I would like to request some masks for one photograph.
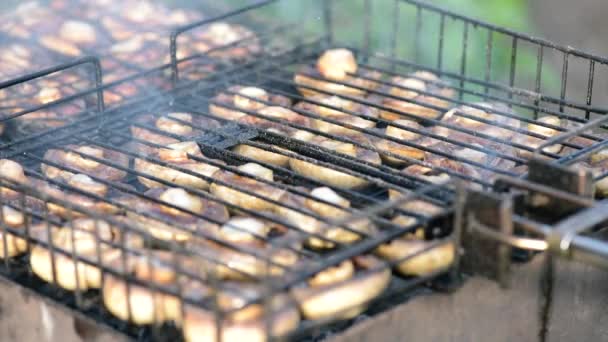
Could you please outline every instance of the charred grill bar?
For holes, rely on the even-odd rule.
[[[333,321],[357,322],[362,312],[376,313],[429,288],[436,292],[457,289],[462,273],[486,275],[507,286],[512,257],[531,259],[537,251],[546,251],[605,267],[607,244],[588,235],[606,222],[605,203],[593,199],[606,194],[604,107],[593,103],[593,75],[607,63],[604,59],[473,20],[418,1],[395,1],[395,17],[385,24],[391,43],[387,53],[373,51],[370,30],[374,21],[372,1],[360,1],[367,14],[360,40],[344,37],[339,0],[311,4],[302,22],[261,27],[257,18],[281,5],[281,1],[265,1],[178,29],[168,36],[170,56],[168,62],[102,86],[100,60],[91,57],[0,84],[0,90],[53,77],[83,63],[94,64],[94,86],[53,101],[5,115],[2,122],[7,125],[20,117],[92,97],[96,102],[63,126],[13,137],[1,145],[0,191],[3,262],[2,275],[134,338],[171,340],[183,330],[186,340],[240,339],[248,332],[260,340],[273,337],[312,338],[344,328]],[[227,23],[255,29],[226,43],[186,57],[179,56],[181,37],[215,26],[225,28]],[[107,89],[124,84],[145,84],[158,76],[173,81],[106,110]],[[541,93],[543,57],[549,50],[563,54],[562,77],[558,96]],[[567,96],[568,66],[574,58],[590,63],[585,100]],[[538,49],[538,67],[530,89],[518,86],[517,59],[526,44]],[[449,71],[444,57],[445,29],[462,24],[462,58],[459,70]],[[511,39],[510,74],[493,81],[493,40]],[[427,17],[438,18],[436,61],[419,64],[420,41],[435,36],[425,31]],[[403,13],[413,14],[413,55],[401,51]],[[480,30],[488,34],[485,56],[469,56],[469,37]],[[469,75],[467,60],[485,58],[486,69],[480,74]],[[302,25],[321,8],[323,28]]]

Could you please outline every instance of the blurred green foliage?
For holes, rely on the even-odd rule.
[[[319,33],[323,30],[323,23],[320,19],[323,1],[332,1],[334,10],[334,24],[338,44],[361,46],[363,39],[364,15],[368,15],[363,0],[283,0],[261,11],[255,13],[276,20],[300,22],[306,30]],[[433,67],[437,67],[439,38],[440,16],[427,10],[422,11],[421,38],[419,46],[414,45],[416,25],[416,7],[405,1],[399,1],[397,46],[396,57]],[[516,31],[531,34],[536,32],[529,13],[528,0],[426,0],[427,2],[457,13]],[[489,76],[487,72],[487,51],[488,31],[479,27],[469,26],[466,59],[466,76],[484,80],[487,76],[492,81],[508,84],[510,77],[513,41],[507,35],[494,33],[492,39],[492,49]],[[389,39],[395,17],[395,0],[371,0],[371,32],[370,43],[373,51],[388,54],[392,53],[392,47]],[[463,34],[464,26],[461,21],[446,17],[443,38],[442,69],[453,72],[460,73],[461,69],[463,50]],[[537,48],[531,44],[520,41],[517,47],[514,85],[521,88],[534,89],[537,70]],[[547,92],[557,91],[559,83],[559,74],[550,63],[543,63],[542,89]],[[228,0],[221,3],[229,8],[234,8],[247,4],[252,4],[253,0]],[[185,3],[189,0],[166,0]]]

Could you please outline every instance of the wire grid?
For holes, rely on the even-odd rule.
[[[62,166],[43,159],[43,152],[37,145],[60,148],[77,154],[81,153],[65,146],[70,143],[94,145],[146,160],[188,174],[189,171],[148,156],[144,156],[126,147],[123,143],[133,140],[129,133],[129,125],[138,125],[142,128],[183,141],[192,138],[167,134],[148,124],[133,123],[137,117],[148,114],[152,109],[158,117],[169,111],[186,111],[197,116],[210,118],[207,106],[218,91],[225,91],[230,84],[256,85],[275,93],[287,95],[295,100],[303,100],[293,89],[292,77],[295,65],[311,64],[322,50],[328,47],[328,34],[290,40],[299,44],[285,47],[280,51],[272,50],[272,59],[263,58],[224,70],[220,77],[202,82],[179,85],[165,97],[155,99],[146,106],[129,110],[111,111],[103,115],[105,122],[101,125],[95,121],[90,125],[84,125],[82,130],[69,132],[60,138],[55,136],[50,139],[41,139],[38,144],[31,145],[26,148],[13,147],[6,156],[16,157],[26,168],[29,176],[50,181],[38,171],[39,163],[46,163],[58,167]],[[424,190],[425,180],[402,174],[399,170],[384,166],[371,166],[354,158],[328,150],[324,150],[277,134],[256,130],[258,141],[245,140],[236,142],[264,148],[276,153],[283,153],[292,158],[300,159],[363,178],[383,190],[391,189],[407,192],[420,187]],[[556,103],[566,108],[588,111],[592,113],[602,113],[602,110],[579,105],[566,99],[556,99],[549,96],[537,96],[538,104],[513,100],[519,96],[528,95],[525,91],[460,75],[451,77],[462,83],[486,86],[506,93],[500,100],[518,107],[523,107],[533,111],[555,114],[563,117],[567,115],[542,107],[543,103]],[[331,257],[323,257],[321,268],[374,248],[382,240],[386,241],[416,227],[394,227],[384,217],[372,217],[385,227],[390,234],[381,234],[377,237],[367,237],[353,246],[340,248]],[[228,150],[218,148],[206,142],[205,134],[214,134],[229,140],[232,136],[219,131],[181,121],[181,122],[204,134],[196,139],[204,152],[229,162],[228,166],[216,165],[238,174],[233,164],[251,161]],[[305,196],[294,185],[304,184],[310,186],[322,185],[319,181],[295,174],[290,170],[270,165],[264,165],[272,170],[283,183],[273,182],[269,184]],[[391,74],[388,70],[376,65],[389,62],[395,73],[405,67],[410,70],[426,69],[422,66],[407,62],[370,54],[363,50],[352,48],[367,59],[359,64],[364,68],[379,70]],[[339,193],[356,203],[376,205],[385,199],[384,195],[374,196],[354,191],[337,189]],[[432,201],[448,209],[450,186],[442,186],[442,196],[424,196],[424,201]],[[128,174],[127,180],[132,180],[138,175],[163,183],[161,179],[142,174],[130,168],[123,167]],[[484,185],[490,185],[480,179],[469,179],[446,168],[440,171]],[[140,191],[129,190],[119,185],[107,183],[115,189],[144,198]],[[351,143],[361,148],[373,148],[343,137],[327,136],[333,139]],[[485,99],[485,94],[481,95],[461,86],[457,91]],[[309,112],[297,111],[302,115],[329,122],[339,124]],[[319,270],[312,267],[310,272],[290,280],[296,283]],[[117,168],[121,167],[112,161],[98,158],[86,157]],[[484,168],[496,174],[506,173],[502,170],[494,170],[486,166],[471,164],[475,167]],[[260,32],[263,42],[273,39],[274,35]],[[266,219],[274,219],[262,213],[248,212],[248,214]],[[344,97],[372,107],[374,104],[364,100]],[[448,143],[469,148],[461,142],[446,138]],[[206,157],[188,156],[202,162],[212,162]],[[291,152],[275,149],[269,143],[288,148]],[[370,135],[376,134],[385,139],[394,140],[379,133],[362,130]],[[495,155],[500,152],[482,148],[481,152]],[[135,141],[155,148],[159,146],[147,141]],[[210,196],[195,189],[186,189],[198,195]],[[281,42],[290,41],[287,34],[280,36]],[[253,117],[261,114],[238,109]],[[365,210],[355,209],[353,213],[371,214]],[[434,125],[446,125],[438,120],[429,120]],[[427,152],[441,155],[441,151],[428,149]],[[62,184],[64,190],[79,191]],[[104,183],[103,179],[91,175],[94,180]],[[316,135],[328,135],[322,132],[312,130]],[[465,103],[458,100],[449,100],[454,104]],[[524,129],[517,133],[532,135]],[[417,216],[413,213],[396,209],[406,214]],[[290,228],[289,222],[278,222]],[[429,69],[440,74],[446,74],[436,69]],[[290,122],[277,122],[294,127]],[[382,119],[375,119],[365,118],[381,123]],[[392,96],[378,91],[377,95]],[[457,127],[447,127],[469,133]],[[466,160],[458,160],[463,163],[473,163]],[[251,192],[250,196],[262,197]],[[305,130],[311,130],[306,127],[296,127]],[[562,131],[562,127],[550,127]],[[460,114],[470,119],[477,118]],[[264,184],[264,179],[255,178]],[[61,204],[70,207],[70,202]],[[314,260],[320,256],[309,256]],[[361,130],[356,127],[349,127],[354,130]],[[413,160],[406,160],[411,163],[418,163]],[[406,117],[409,113],[399,113]],[[527,123],[531,119],[521,119]],[[588,136],[599,141],[598,137]],[[213,120],[223,121],[220,117]],[[394,141],[405,145],[403,141]],[[396,155],[390,155],[395,158],[401,158]],[[573,120],[581,120],[567,116]],[[102,198],[96,200],[109,201]],[[505,115],[509,113],[495,113]]]
[[[594,75],[603,73],[606,60],[571,48],[566,49],[549,42],[476,21],[418,1],[395,1],[396,13],[414,11],[417,22],[434,22],[433,18],[439,17],[437,63],[422,63],[398,58],[397,35],[404,42],[415,41],[418,46],[422,37],[434,37],[417,24],[415,30],[404,32],[396,14],[392,23],[374,23],[390,27],[391,55],[382,51],[369,50],[372,23],[366,21],[362,28],[352,29],[361,33],[361,40],[340,39],[350,28],[343,20],[345,2],[337,1],[327,2],[324,30],[311,32],[303,25],[313,14],[304,12],[301,21],[291,28],[304,34],[282,34],[272,46],[280,46],[279,51],[296,50],[293,56],[287,57],[277,52],[280,57],[260,61],[258,71],[245,82],[235,79],[226,84],[256,85],[273,92],[290,97],[295,101],[305,100],[294,91],[295,86],[330,96],[335,94],[293,82],[293,75],[300,65],[314,66],[316,59],[323,50],[330,47],[347,47],[356,52],[359,58],[359,70],[379,72],[388,76],[403,76],[414,71],[430,71],[452,82],[449,88],[457,93],[457,98],[452,98],[395,84],[384,79],[379,81],[360,73],[349,75],[356,79],[379,82],[384,87],[417,92],[449,103],[450,107],[466,106],[486,111],[479,101],[506,104],[510,109],[498,108],[487,110],[503,119],[516,119],[517,125],[478,118],[461,111],[454,113],[458,117],[510,131],[516,136],[547,140],[545,136],[525,128],[529,124],[557,131],[559,136],[550,140],[565,147],[557,154],[516,141],[512,141],[438,119],[421,119],[414,114],[384,107],[372,100],[343,95],[338,97],[360,104],[394,113],[405,119],[414,119],[426,126],[442,127],[449,131],[447,139],[431,130],[420,130],[395,124],[383,119],[368,117],[339,108],[333,108],[377,123],[379,127],[390,124],[404,130],[425,135],[448,144],[448,151],[401,141],[359,127],[347,127],[374,137],[380,137],[406,146],[419,148],[432,155],[452,159],[480,171],[477,178],[416,160],[405,160],[384,151],[389,156],[414,164],[423,165],[488,187],[496,174],[519,176],[525,174],[525,167],[494,167],[495,163],[508,162],[520,166],[525,165],[527,158],[519,157],[518,153],[535,153],[565,166],[585,159],[606,145],[604,119],[588,122],[606,113],[605,107],[593,106]],[[511,39],[513,48],[508,63],[509,74],[501,76],[509,82],[492,81],[492,76],[497,73],[492,55],[492,38],[487,46],[487,66],[482,75],[467,75],[468,40],[474,30],[498,39]],[[455,72],[443,69],[443,31],[448,21],[463,25],[461,68]],[[566,62],[563,68],[559,96],[542,93],[543,61],[552,54],[561,54]],[[583,101],[574,96],[570,98],[566,96],[569,71],[568,66],[583,61],[589,62],[589,74],[584,84],[587,90]],[[539,49],[537,72],[532,82],[535,86],[534,90],[528,89],[522,70],[518,74],[517,61],[523,46],[532,46]],[[454,148],[478,151],[487,156],[488,165],[450,155]],[[399,100],[400,98],[384,90],[369,90],[348,82],[334,81],[336,85],[342,84],[384,98]],[[188,109],[196,110],[200,107],[198,101],[209,101],[212,95],[203,91],[204,95],[196,94],[185,100]],[[557,116],[561,122],[559,126],[536,121],[541,114]],[[406,98],[405,101],[430,109],[446,112],[445,108]],[[301,115],[333,123],[331,119],[321,118],[314,113],[297,111]],[[596,182],[606,177],[606,169],[596,173]],[[322,80],[321,76],[304,72],[305,77],[315,80]],[[308,98],[307,103],[330,107]],[[583,146],[573,138],[588,139]],[[360,1],[368,9],[372,8],[369,1]],[[332,22],[340,22],[342,26],[334,27]],[[264,133],[267,139],[276,135]],[[272,7],[277,2],[271,1],[267,7]],[[315,10],[323,6],[310,6]],[[582,87],[579,83],[570,87]],[[459,137],[450,139],[450,134]],[[414,60],[420,57],[414,54]]]

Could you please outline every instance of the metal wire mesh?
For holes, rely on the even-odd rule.
[[[187,340],[198,334],[232,340],[247,331],[262,335],[302,337],[306,331],[335,320],[353,318],[377,298],[411,294],[407,290],[457,272],[460,234],[454,210],[456,178],[473,188],[490,187],[496,177],[524,175],[529,156],[536,155],[564,164],[584,160],[605,144],[601,134],[591,129],[602,124],[601,119],[581,128],[594,115],[606,111],[593,105],[591,89],[583,102],[566,96],[567,62],[559,97],[517,87],[517,47],[520,41],[561,52],[568,58],[584,58],[592,65],[589,84],[593,89],[593,71],[606,61],[596,57],[466,18],[416,1],[394,1],[397,11],[415,11],[418,24],[427,16],[440,16],[437,59],[433,66],[399,55],[400,18],[397,14],[391,23],[389,55],[373,50],[369,32],[373,16],[365,22],[360,42],[341,38],[340,1],[324,2],[325,7],[310,4],[312,14],[324,8],[323,27],[311,31],[293,22],[261,27],[256,18],[281,1],[265,1],[210,20],[202,21],[175,31],[170,37],[172,62],[112,83],[9,115],[4,121],[62,105],[86,96],[97,95],[97,108],[82,112],[74,122],[38,134],[19,137],[0,146],[5,172],[1,181],[3,251],[17,253],[4,258],[3,275],[38,289],[41,283],[23,275],[29,262],[37,275],[56,286],[47,294],[135,337],[143,331],[110,318],[110,314],[137,324],[174,322],[183,327]],[[463,39],[462,68],[456,72],[443,69],[443,35],[447,20],[463,23],[464,38],[474,29],[512,38],[514,48],[508,83],[492,80],[492,38],[488,40],[486,75],[471,75],[466,72],[467,38]],[[199,54],[178,58],[181,35],[219,22],[248,23],[257,33]],[[124,106],[103,110],[107,87],[139,81],[144,84],[157,75],[172,76],[174,87],[131,98]],[[346,46],[357,55],[358,72],[347,74],[347,81],[325,79],[313,67],[324,50]],[[266,108],[278,103],[239,90],[255,88],[305,106],[289,106],[293,121],[240,105],[237,100]],[[218,58],[223,53],[253,46],[262,48],[243,61]],[[415,261],[435,253],[447,253],[449,262],[416,269]],[[68,65],[2,84],[0,89],[39,79],[73,66]],[[255,148],[290,161],[282,164],[259,159],[261,154],[244,154],[236,146]],[[386,105],[392,100],[436,113],[432,118]],[[325,302],[323,296],[342,298],[355,289],[362,291],[361,301]],[[341,102],[326,102],[320,97],[305,96],[307,91],[335,97],[363,111],[345,109]],[[387,126],[417,135],[417,139],[405,139],[388,134]],[[450,91],[448,95],[413,86],[418,80]],[[328,178],[295,169],[294,163],[337,176]],[[217,114],[216,108],[241,113],[241,119],[232,120]],[[218,70],[199,81],[188,75],[201,70]],[[358,183],[360,187],[342,186],[332,178],[345,177]],[[424,158],[413,158],[398,152],[402,149],[421,151]],[[537,121],[535,115],[554,115],[559,123]],[[352,90],[350,95],[327,90],[327,84]],[[442,78],[430,80],[412,71],[429,71]],[[423,35],[422,28],[410,32],[419,45]],[[391,267],[407,277],[389,277]],[[402,246],[410,248],[407,253],[389,254]],[[413,172],[412,165],[429,169],[426,173]],[[395,118],[416,120],[418,125],[405,124]],[[395,150],[379,145],[378,140],[392,143]],[[233,222],[234,218],[248,217],[245,225]],[[215,172],[200,171],[191,165],[201,165]],[[329,315],[318,308],[334,305]],[[308,79],[308,84],[294,79],[295,74]],[[394,76],[412,80],[404,85]],[[489,107],[479,101],[500,102]],[[301,134],[316,136],[309,140],[300,138]],[[384,262],[369,253],[384,255]],[[540,66],[535,84],[542,78]],[[359,152],[374,156],[366,160]],[[299,322],[300,311],[307,320]],[[362,1],[369,10],[372,2]],[[543,146],[549,135],[551,145]]]

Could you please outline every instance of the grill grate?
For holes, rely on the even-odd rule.
[[[366,20],[361,42],[341,41],[333,25],[337,20],[335,9],[342,1],[326,2],[323,32],[314,34],[285,25],[257,30],[258,43],[269,48],[254,59],[236,62],[214,59],[212,53],[252,43],[251,37],[212,50],[206,55],[196,55],[178,60],[179,35],[220,20],[247,22],[246,17],[271,8],[281,1],[266,1],[177,30],[171,36],[172,63],[151,69],[106,86],[91,89],[8,116],[4,120],[53,108],[96,92],[98,109],[86,111],[75,121],[57,129],[15,139],[0,146],[1,156],[21,164],[30,183],[0,179],[0,186],[17,192],[17,200],[0,192],[3,205],[26,214],[29,219],[16,228],[2,215],[3,250],[8,251],[10,237],[21,236],[28,240],[27,252],[50,249],[51,282],[59,283],[55,265],[66,260],[102,269],[101,289],[117,279],[126,281],[127,298],[145,287],[163,295],[162,303],[177,297],[179,315],[167,319],[155,308],[150,322],[178,320],[192,307],[208,311],[216,328],[255,305],[261,311],[270,311],[278,293],[295,293],[315,275],[344,266],[351,259],[357,270],[349,283],[364,282],[426,254],[450,246],[456,250],[451,266],[424,272],[416,277],[392,276],[386,292],[375,296],[369,315],[385,307],[389,301],[400,302],[429,285],[450,290],[458,280],[463,181],[474,189],[495,189],[494,181],[524,176],[529,161],[517,151],[566,165],[583,160],[606,143],[598,129],[604,118],[591,120],[591,115],[607,113],[604,108],[592,106],[591,89],[582,103],[566,97],[569,56],[589,59],[592,73],[605,60],[504,30],[415,1],[394,1],[397,10],[415,9],[416,37],[423,37],[423,14],[440,15],[437,63],[433,68],[398,56],[399,17],[397,13],[391,27],[391,55],[373,54],[369,30],[373,16]],[[137,160],[144,161],[165,172],[178,172],[255,198],[271,206],[321,221],[321,228],[310,232],[297,222],[257,208],[249,208],[201,188],[179,184],[188,193],[231,210],[234,216],[245,215],[269,222],[284,236],[248,231],[248,227],[227,227],[252,238],[244,245],[214,233],[212,229],[194,229],[184,217],[214,225],[224,225],[227,220],[149,193],[145,182],[155,182],[166,188],[177,184],[157,173],[146,173],[136,167]],[[296,72],[316,81],[328,81],[313,73],[301,73],[300,66],[312,66],[325,50],[345,46],[357,53],[359,72],[348,76],[381,84],[374,90],[350,82],[330,81],[348,88],[367,91],[372,97],[338,95],[344,100],[422,123],[417,129],[384,118],[359,113],[299,95],[297,87],[333,96],[335,93],[291,80]],[[301,117],[335,125],[365,135],[424,151],[427,157],[422,160],[402,156],[350,135],[338,135],[217,100],[219,92],[269,106],[274,103],[232,90],[234,85],[262,88],[269,93],[285,96],[295,102],[303,101],[375,123],[373,128],[361,128],[296,106],[291,109]],[[32,277],[28,257],[4,258],[3,276],[41,292],[137,339],[171,339],[170,329],[140,328],[113,318],[101,303],[107,294],[85,288],[77,268],[72,267],[76,284],[74,292],[66,292]],[[447,102],[450,108],[465,105],[478,109],[487,109],[474,101],[498,101],[507,105],[490,110],[499,120],[484,119],[461,110],[453,111],[455,117],[509,131],[512,137],[548,138],[524,125],[531,124],[557,132],[550,143],[564,145],[559,152],[550,151],[453,124],[443,116],[422,119],[416,114],[383,106],[383,99],[403,101],[443,113],[448,107],[396,95],[386,88],[413,92]],[[264,129],[213,115],[209,105],[219,106],[270,122],[281,128],[297,129],[375,153],[449,175],[451,181],[434,185],[425,177],[288,136],[280,131]],[[540,52],[550,48],[565,53],[564,76],[558,98],[516,87],[515,62],[520,41],[539,45]],[[444,31],[451,20],[464,23],[464,37],[481,28],[489,31],[486,74],[467,76],[465,57],[459,73],[444,70]],[[187,160],[210,165],[224,173],[248,179],[259,187],[254,189],[215,175],[202,174],[150,152],[167,146],[133,133],[134,128],[177,142],[195,141],[202,154],[188,150]],[[236,145],[246,145],[363,180],[368,185],[356,189],[337,186],[319,177],[234,152]],[[153,96],[140,96],[119,107],[104,110],[102,91],[108,87],[171,73],[175,86],[166,91],[154,90]],[[84,172],[78,167],[48,156],[48,150],[58,150],[95,165],[92,169],[124,173],[124,177],[110,179],[107,172],[88,171],[89,182],[105,187],[114,195],[99,194],[50,176],[48,167],[74,174]],[[379,72],[388,77],[403,76],[418,70],[430,71],[452,81],[447,87],[457,94],[454,98],[368,76],[363,71]],[[414,233],[423,226],[427,244],[407,255],[369,265],[360,257],[408,233]],[[508,83],[491,81],[493,34],[511,37],[514,45]],[[179,278],[168,285],[142,279],[125,268],[134,256],[142,257],[141,268],[156,266],[158,274],[169,268]],[[274,334],[302,338],[319,335],[318,327],[348,316],[348,308],[331,316],[302,321],[297,328]],[[215,251],[226,250],[241,258],[251,257],[264,268],[259,273],[243,271],[238,264],[206,250],[211,243]],[[304,202],[311,201],[342,213],[336,217],[312,211],[275,195],[281,191]],[[390,136],[382,132],[389,125],[436,141],[427,146]],[[260,283],[254,294],[219,279],[219,268],[235,277]],[[220,71],[194,82],[183,65],[193,61]],[[164,239],[134,221],[144,219],[171,226],[172,238]],[[48,76],[76,65],[72,63],[0,85],[0,89]],[[91,255],[81,255],[74,246],[77,234],[89,234],[95,247]],[[342,207],[330,199],[315,197],[310,190],[327,186],[351,206]],[[186,135],[160,129],[156,120],[163,119],[189,129]],[[131,218],[126,220],[88,206],[85,201],[107,205]],[[346,242],[326,234],[333,226],[355,235],[356,241]],[[255,163],[274,173],[274,179],[262,174],[253,175],[239,166]],[[56,244],[50,237],[56,233],[55,226],[67,227],[67,248]],[[111,266],[101,258],[101,248],[115,248],[120,254]],[[275,258],[277,250],[297,256],[298,264],[280,264]],[[433,162],[433,156],[476,170],[474,174]],[[482,153],[487,161],[478,161],[453,152],[467,148]],[[104,237],[101,220],[118,228],[120,239]],[[94,218],[94,229],[87,232],[74,220],[78,215]],[[261,331],[269,332],[275,318],[268,314],[259,318]],[[299,248],[312,240],[333,245],[331,249]],[[361,231],[352,224],[368,219],[378,231]],[[560,125],[534,120],[541,113],[559,117]],[[239,296],[236,306],[221,307],[223,296]],[[133,320],[139,307],[126,306],[126,319]],[[412,205],[422,203],[438,208],[431,214]],[[140,237],[146,249],[129,246],[133,237]],[[532,221],[516,215],[519,224],[538,227]],[[338,290],[344,283],[338,282],[317,291]],[[80,195],[80,201],[68,200],[60,194]],[[103,154],[77,148],[79,144],[95,148]],[[392,220],[401,215],[411,218],[407,223]],[[179,234],[186,234],[191,242],[176,241]],[[157,210],[140,210],[142,204],[156,206]],[[190,118],[168,115],[175,112],[188,113]],[[151,249],[171,252],[168,259]],[[195,296],[188,292],[193,287],[204,294]],[[60,193],[48,191],[48,184],[58,187]],[[120,157],[110,158],[108,153],[131,160],[122,164]],[[203,248],[195,243],[197,239],[207,241]],[[366,9],[374,8],[370,1],[363,1]],[[465,37],[462,56],[467,57]],[[267,276],[272,268],[279,276]],[[211,287],[207,296],[201,286]],[[100,63],[92,57],[85,62]],[[314,298],[314,291],[303,298]],[[371,304],[365,299],[358,306]],[[541,67],[535,82],[541,79]]]

